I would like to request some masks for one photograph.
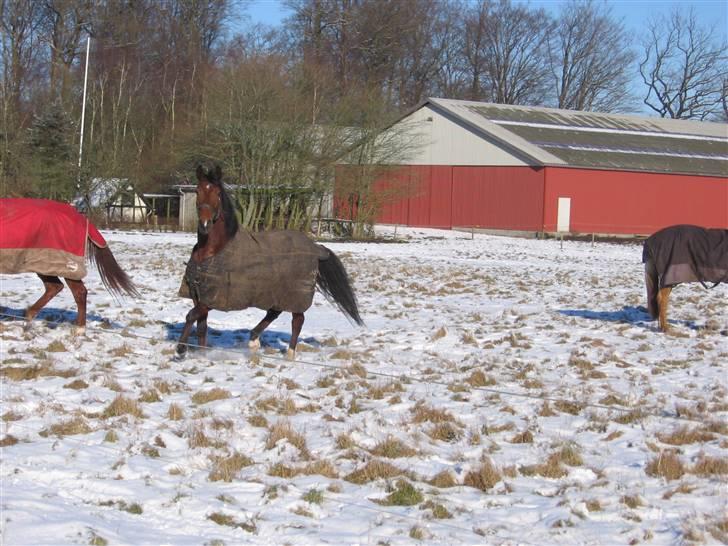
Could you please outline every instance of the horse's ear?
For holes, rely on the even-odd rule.
[[[220,165],[216,165],[214,171],[214,176],[216,180],[216,181],[220,182],[222,178],[222,171]]]
[[[198,164],[196,171],[196,175],[199,182],[205,178],[205,174],[204,169],[201,164],[199,166]]]

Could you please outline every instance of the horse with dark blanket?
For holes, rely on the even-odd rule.
[[[311,306],[316,288],[354,322],[361,325],[356,298],[345,269],[337,256],[329,249],[310,240],[304,233],[293,231],[280,231],[253,233],[240,230],[232,202],[221,180],[220,167],[206,172],[200,165],[197,170],[198,239],[186,268],[184,278],[179,292],[180,296],[192,298],[194,307],[187,315],[184,327],[177,346],[177,356],[181,359],[187,352],[187,342],[193,323],[197,323],[198,345],[206,346],[207,318],[209,310],[241,310],[252,306],[267,310],[265,318],[251,330],[249,345],[253,349],[260,346],[259,336],[284,310],[292,313],[292,330],[287,354],[290,359],[294,359],[298,339],[304,320],[304,312]]]
[[[188,262],[180,292],[181,296],[196,299],[212,309],[224,311],[239,310],[251,307],[301,313],[307,310],[312,303],[320,261],[330,258],[330,250],[314,243],[304,233],[292,231],[275,231],[254,233],[240,230],[219,253],[199,263],[193,260]]]
[[[654,318],[659,318],[660,329],[665,332],[668,328],[667,319],[667,312],[669,296],[673,287],[681,283],[700,282],[706,288],[708,283],[712,283],[714,287],[723,282],[728,282],[728,229],[712,229],[689,225],[678,225],[661,229],[644,241],[642,261],[645,265],[645,278],[649,313]]]

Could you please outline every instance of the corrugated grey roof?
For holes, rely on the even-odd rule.
[[[689,174],[728,177],[728,124],[654,118],[615,114],[608,114],[441,99],[430,99],[424,103],[457,118],[471,128],[499,141],[505,146],[531,159],[535,165],[557,165],[590,168]]]

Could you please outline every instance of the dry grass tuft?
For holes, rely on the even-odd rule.
[[[510,443],[517,444],[533,443],[534,438],[532,433],[528,430],[523,432],[516,435],[509,440]]]
[[[565,476],[569,473],[562,465],[562,460],[560,452],[550,454],[547,461],[541,464],[524,466],[520,468],[521,473],[528,476],[536,474],[548,478],[557,479]]]
[[[318,460],[307,465],[302,468],[301,473],[305,475],[318,475],[333,479],[338,478],[338,472],[332,463],[327,460]]]
[[[401,479],[397,481],[395,489],[386,497],[383,499],[373,501],[378,504],[386,506],[413,506],[420,503],[425,499],[419,490],[406,480]]]
[[[559,411],[563,413],[567,413],[573,415],[578,415],[581,411],[584,406],[575,402],[564,400],[558,400],[554,402],[554,407]]]
[[[138,418],[143,418],[145,417],[138,403],[134,400],[127,398],[122,395],[117,395],[115,399],[107,406],[101,414],[103,418],[107,418],[118,417],[124,415],[131,415]]]
[[[494,378],[487,376],[483,371],[479,370],[474,370],[466,380],[467,383],[474,387],[483,387],[495,385],[497,382]]]
[[[453,487],[457,485],[457,481],[453,475],[449,470],[443,470],[434,476],[428,483],[434,487],[443,488],[448,488]]]
[[[82,390],[88,388],[89,385],[84,380],[80,379],[77,379],[63,386],[63,388],[77,390]]]
[[[199,405],[205,404],[213,401],[232,398],[229,390],[216,387],[212,389],[200,391],[194,394],[191,398],[192,402]]]
[[[390,438],[387,439],[380,442],[370,451],[373,455],[388,458],[411,457],[417,455],[417,450],[410,447],[400,440],[395,438]]]
[[[490,460],[486,460],[475,470],[467,472],[462,483],[467,486],[474,487],[483,491],[489,490],[502,480],[502,475]]]
[[[639,495],[625,495],[620,498],[620,501],[631,509],[635,509],[639,507],[644,505],[644,503]]]
[[[705,477],[715,476],[728,474],[728,458],[722,457],[712,457],[701,453],[696,463],[690,470],[691,473]]]
[[[90,433],[92,429],[88,424],[83,417],[77,416],[77,417],[54,424],[39,433],[41,436],[46,437],[52,435],[59,436],[59,437]]]
[[[387,462],[375,459],[370,461],[363,467],[352,472],[348,475],[344,477],[345,480],[360,485],[379,479],[389,479],[407,474],[406,472]]]
[[[413,423],[421,423],[425,422],[438,423],[452,423],[461,427],[463,426],[449,411],[437,409],[419,402],[413,409]]]
[[[24,416],[20,413],[16,412],[12,410],[10,410],[8,411],[2,415],[2,421],[7,422],[22,420]]]
[[[188,444],[190,448],[198,448],[213,447],[219,444],[212,440],[206,435],[203,427],[199,425],[194,425],[188,432]]]
[[[145,391],[141,394],[139,398],[139,402],[144,403],[153,403],[160,402],[161,398],[159,393],[156,389],[152,388]]]
[[[292,425],[287,421],[278,421],[269,428],[269,433],[266,442],[266,449],[273,449],[280,440],[285,439],[292,445],[297,448],[304,459],[308,459],[310,456],[304,436],[293,429]]]
[[[569,466],[579,466],[583,465],[583,459],[580,453],[578,445],[571,442],[564,444],[557,453],[558,458],[560,462]]]
[[[247,421],[251,425],[255,427],[262,428],[268,428],[268,421],[264,416],[259,414],[255,414],[248,417]]]
[[[19,441],[17,438],[9,434],[7,434],[1,439],[0,440],[0,447],[6,447],[14,445],[18,443]]]
[[[349,434],[342,433],[337,436],[336,440],[336,444],[337,448],[342,450],[351,449],[357,446],[354,441]]]
[[[169,407],[167,413],[167,418],[174,421],[181,420],[184,418],[184,410],[179,404],[173,403]]]
[[[695,443],[700,443],[712,441],[716,436],[703,426],[692,428],[688,425],[684,425],[668,434],[662,434],[658,433],[657,436],[661,442],[672,445],[685,445]]]
[[[222,457],[213,457],[213,467],[209,475],[209,481],[221,481],[230,482],[236,477],[238,472],[243,468],[253,464],[253,460],[242,454],[236,452],[230,455]]]
[[[54,376],[68,378],[78,375],[78,369],[64,370],[58,370],[49,362],[44,362],[39,364],[21,367],[11,366],[3,366],[0,370],[0,376],[5,377],[10,380],[15,381],[34,380],[40,377],[47,377]]]
[[[682,462],[676,453],[672,450],[664,450],[656,457],[649,462],[645,469],[647,475],[655,477],[662,477],[668,480],[680,479],[685,473],[685,468]]]
[[[450,422],[438,422],[426,431],[426,434],[433,439],[450,443],[458,441],[462,436],[462,431],[454,424]]]

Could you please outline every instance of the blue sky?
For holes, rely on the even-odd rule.
[[[643,23],[652,16],[658,14],[667,14],[676,6],[692,6],[702,23],[709,25],[715,23],[716,29],[725,38],[728,27],[728,0],[697,0],[693,1],[661,0],[608,0],[614,15],[624,19],[627,26],[636,31],[642,28]],[[288,12],[281,0],[249,0],[243,4],[243,10],[250,18],[251,22],[267,24],[273,26],[279,25]],[[562,2],[558,0],[531,0],[531,5],[542,6],[556,10]]]
[[[728,0],[694,0],[690,1],[664,0],[607,0],[613,15],[624,20],[626,27],[634,33],[634,44],[639,56],[641,36],[644,31],[646,22],[655,16],[667,15],[676,7],[688,8],[692,6],[699,21],[706,27],[714,26],[715,30],[723,40],[727,40],[728,30]],[[278,26],[290,12],[285,8],[283,0],[247,0],[243,5],[242,13],[250,23],[259,23],[272,26]],[[639,109],[636,113],[644,115],[655,115],[653,111],[641,102],[646,89],[636,66],[632,67],[632,92],[634,96],[634,106]],[[557,11],[563,0],[530,0],[531,5],[540,6]]]

